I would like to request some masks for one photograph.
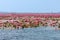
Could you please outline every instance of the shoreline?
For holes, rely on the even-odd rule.
[[[53,27],[49,26],[50,27],[45,27],[41,26],[43,27],[32,27],[31,29],[38,28],[44,30],[44,29],[49,30],[60,30],[60,28]],[[8,28],[4,27],[6,28],[0,28],[0,29],[5,30],[14,30],[19,29],[17,30],[24,29],[28,29],[30,28],[16,28],[6,27]]]

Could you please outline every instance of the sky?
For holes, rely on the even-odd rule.
[[[0,0],[0,12],[23,12],[23,13],[27,12],[30,13],[28,12],[35,13],[47,13],[51,12],[49,13],[54,12],[60,12],[60,0]]]

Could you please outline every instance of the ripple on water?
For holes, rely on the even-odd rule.
[[[52,28],[48,27],[50,28],[45,27],[47,28],[43,27],[39,27],[35,28],[30,28],[18,29],[11,30],[5,29],[6,30],[0,29],[0,40],[60,40],[60,30],[54,30],[54,28]]]

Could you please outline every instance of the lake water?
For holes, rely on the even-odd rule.
[[[53,28],[49,27],[38,27],[36,28],[30,28],[18,29],[10,30],[6,29],[2,30],[4,29],[0,29],[0,40],[60,40],[60,30],[56,30],[52,27]]]

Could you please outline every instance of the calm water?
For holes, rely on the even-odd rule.
[[[60,30],[56,30],[52,27],[53,28],[49,27],[44,28],[46,27],[39,27],[37,28],[31,28],[19,29],[11,30],[3,29],[5,30],[1,29],[0,30],[0,40],[60,40]]]

